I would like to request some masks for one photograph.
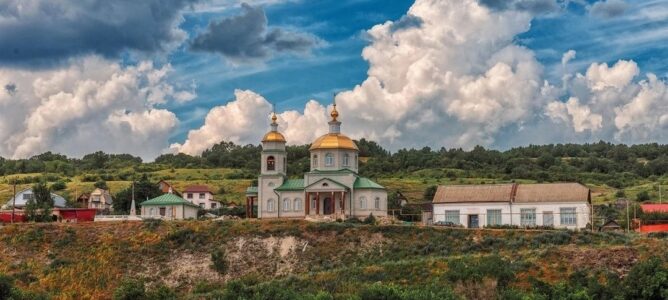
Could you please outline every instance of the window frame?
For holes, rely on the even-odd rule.
[[[295,198],[293,201],[293,207],[294,211],[301,211],[302,209],[302,200],[299,198]]]
[[[342,165],[345,167],[349,167],[350,165],[350,155],[347,153],[346,152],[343,156]]]
[[[286,212],[291,211],[292,205],[291,207],[291,202],[289,198],[284,198],[282,202],[283,211]]]
[[[381,206],[380,204],[381,200],[380,202],[380,197],[375,197],[374,200],[374,209],[379,210],[380,210],[380,206]]]
[[[266,167],[267,171],[275,171],[276,169],[276,160],[274,156],[272,155],[271,155],[267,157],[266,162]]]
[[[502,209],[487,209],[486,214],[487,212],[486,219],[486,225],[491,226],[489,225],[493,226],[502,225]]]
[[[575,207],[560,207],[560,225],[565,226],[577,226],[577,208]],[[568,210],[568,212],[564,211]]]
[[[534,208],[521,208],[520,211],[520,225],[523,226],[536,226],[536,209]]]
[[[328,167],[332,167],[335,165],[335,161],[334,154],[330,152],[325,154],[325,166]]]
[[[275,199],[271,198],[267,200],[267,206],[266,211],[269,212],[274,212],[274,200]]]
[[[450,222],[457,225],[461,224],[461,217],[460,210],[445,210],[444,213],[444,222]]]
[[[313,168],[317,168],[318,166],[318,155],[316,154],[315,153],[312,157],[312,164]]]
[[[360,209],[367,209],[367,200],[365,196],[362,196],[358,198],[359,206]]]

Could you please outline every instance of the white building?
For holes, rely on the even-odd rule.
[[[196,219],[199,206],[193,204],[174,194],[168,193],[152,199],[145,201],[140,204],[141,208],[141,218],[157,218],[171,220],[192,219]]]
[[[5,209],[11,208],[14,202],[14,198],[16,199],[15,203],[15,207],[19,209],[23,209],[26,205],[29,200],[34,198],[34,194],[31,188],[27,188],[19,192],[13,197],[8,200],[6,204],[1,207]],[[66,200],[61,196],[51,192],[51,196],[54,202],[54,207],[59,207],[63,208],[66,207]]]
[[[187,186],[183,192],[183,196],[184,196],[186,200],[198,206],[203,209],[215,209],[220,207],[220,203],[214,200],[214,196],[212,192],[207,185],[192,185],[191,186]]]
[[[315,140],[309,149],[311,159],[309,171],[300,179],[287,179],[287,153],[285,149],[286,140],[278,130],[277,118],[275,114],[272,116],[271,131],[266,134],[262,140],[261,171],[258,181],[258,187],[250,187],[247,191],[247,214],[249,218],[253,213],[253,207],[257,204],[257,218],[301,218],[319,216],[327,216],[336,218],[376,216],[387,216],[387,193],[384,187],[367,178],[358,175],[358,147],[352,140],[340,132],[341,123],[337,119],[339,115],[334,104],[329,125],[329,132]]]
[[[87,208],[93,208],[99,210],[111,209],[113,204],[112,196],[109,191],[101,188],[97,188],[92,192],[90,193],[90,197],[87,204]]]
[[[514,225],[522,227],[545,226],[552,226],[558,228],[578,229],[585,228],[591,219],[591,190],[585,186],[577,183],[555,183],[553,184],[515,184],[439,186],[433,200],[433,219],[435,223],[447,223],[460,224],[468,228],[478,228],[486,226],[503,225]]]

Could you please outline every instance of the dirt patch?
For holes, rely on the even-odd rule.
[[[570,266],[574,269],[607,270],[617,273],[620,277],[624,277],[629,271],[639,260],[639,255],[636,249],[625,247],[595,248],[589,249],[577,248],[574,246],[569,246],[553,253],[555,259],[564,262],[570,262]]]

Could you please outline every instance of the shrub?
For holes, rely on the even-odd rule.
[[[12,296],[12,292],[14,281],[13,283],[13,278],[9,277],[10,276],[2,275],[0,273],[0,299],[8,299]]]
[[[60,191],[65,189],[66,187],[66,186],[65,182],[61,181],[57,181],[51,185],[51,190],[56,191]]]
[[[140,300],[146,298],[146,291],[145,286],[143,281],[134,279],[124,279],[118,287],[114,290],[113,297],[114,300]]]
[[[143,219],[142,223],[143,227],[147,229],[152,231],[158,228],[162,225],[162,220],[160,219],[154,219],[148,218],[150,219]]]
[[[631,269],[628,275],[625,279],[626,292],[625,299],[665,299],[668,295],[668,268],[663,265],[662,261],[656,258],[651,258],[651,259],[637,264]]]
[[[377,221],[375,217],[374,217],[372,213],[370,215],[363,220],[364,224],[375,225]]]
[[[642,201],[646,201],[650,200],[650,196],[648,192],[646,191],[640,191],[636,196],[636,200],[642,202]]]
[[[224,249],[222,248],[218,248],[211,253],[212,267],[217,272],[222,275],[226,275],[228,268],[228,264],[226,260],[226,253]]]

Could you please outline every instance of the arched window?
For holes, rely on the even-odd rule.
[[[365,197],[360,197],[359,200],[359,207],[362,209],[366,209],[366,202],[367,202]]]
[[[348,153],[344,154],[343,159],[343,166],[347,167],[350,166],[350,161],[349,163],[350,158]]]
[[[301,211],[302,209],[302,200],[298,198],[297,197],[294,201],[294,205],[293,206],[295,211]]]
[[[377,210],[381,209],[380,208],[380,199],[379,197],[375,197],[374,202],[374,208]]]
[[[283,211],[290,211],[291,207],[291,203],[289,199],[288,198],[284,198],[283,201]]]
[[[334,155],[331,153],[327,153],[325,156],[325,166],[330,167],[334,165]]]
[[[274,156],[268,156],[267,159],[267,170],[270,171],[274,171],[275,169],[275,160]]]
[[[149,215],[154,215],[154,208],[150,208],[149,211]]]
[[[267,211],[269,212],[273,212],[274,210],[274,201],[273,199],[269,199],[267,202]]]
[[[313,155],[312,160],[312,164],[313,168],[317,168],[318,166],[318,155]]]

